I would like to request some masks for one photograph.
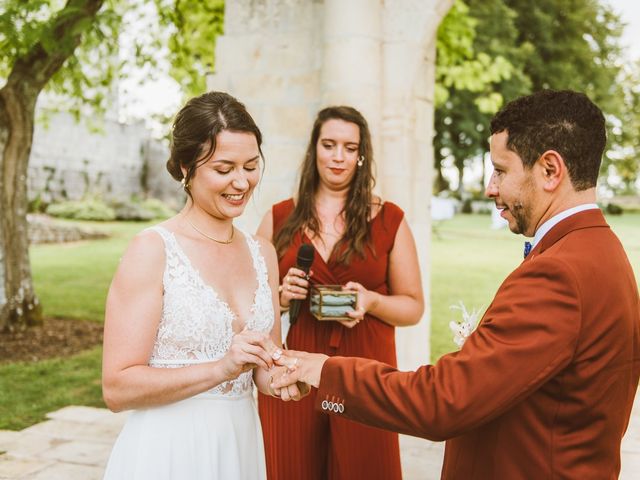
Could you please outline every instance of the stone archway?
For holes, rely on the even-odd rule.
[[[438,25],[454,1],[449,0],[236,0],[226,4],[224,35],[217,39],[216,72],[208,78],[208,88],[231,92],[246,104],[264,133],[267,163],[265,175],[253,205],[243,219],[246,229],[253,231],[263,213],[275,202],[292,194],[298,166],[303,155],[313,119],[320,108],[332,104],[350,104],[363,111],[372,129],[377,167],[378,189],[382,196],[399,204],[405,211],[417,241],[425,291],[425,298],[429,300],[430,205],[433,163],[433,128],[435,65],[435,40]],[[418,326],[398,330],[398,359],[401,369],[412,369],[429,361],[430,310],[427,305],[426,314]]]

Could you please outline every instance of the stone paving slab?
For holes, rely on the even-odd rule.
[[[115,414],[105,409],[90,407],[70,406],[47,414],[47,420],[18,432],[0,430],[0,480],[100,480],[113,443],[126,419],[127,412]],[[404,480],[439,480],[445,443],[401,435],[400,440]],[[620,480],[632,480],[640,478],[640,396],[637,395],[629,427],[622,443],[622,466]]]

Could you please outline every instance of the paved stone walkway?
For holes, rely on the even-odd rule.
[[[70,406],[48,414],[48,420],[19,431],[0,431],[0,479],[7,480],[100,480],[114,440],[121,428],[126,417],[126,413],[114,414],[105,409],[77,406]],[[401,436],[404,480],[438,480],[445,445],[412,437]],[[622,444],[622,465],[621,480],[630,480],[640,478],[640,394],[636,400],[631,422]]]

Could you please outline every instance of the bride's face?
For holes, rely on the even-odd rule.
[[[216,218],[224,219],[229,218],[234,218],[242,214],[260,177],[260,153],[256,139],[252,133],[242,132],[235,132],[225,130],[217,134],[215,151],[209,159],[197,168],[191,181],[190,191],[194,204]]]

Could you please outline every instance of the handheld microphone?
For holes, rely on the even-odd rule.
[[[303,270],[307,275],[314,259],[314,248],[311,244],[303,243],[299,248],[297,253],[296,268]],[[290,301],[289,317],[291,326],[296,323],[301,306],[302,300],[294,299]]]

